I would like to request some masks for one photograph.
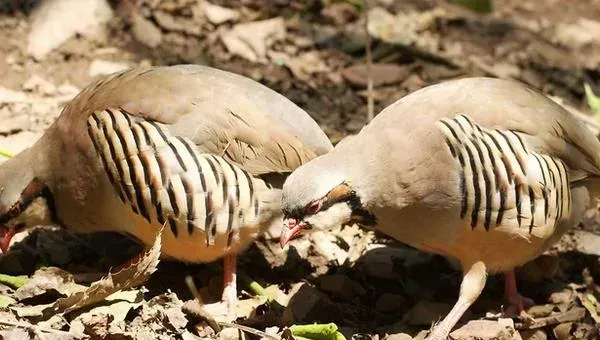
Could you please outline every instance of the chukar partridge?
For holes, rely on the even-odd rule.
[[[283,96],[248,78],[212,68],[194,65],[180,65],[169,67],[139,68],[111,75],[90,85],[68,104],[54,123],[34,145],[0,166],[0,225],[4,225],[2,246],[5,251],[12,235],[22,228],[52,221],[65,226],[76,232],[114,231],[129,235],[149,246],[163,225],[162,255],[186,262],[209,262],[224,256],[225,287],[224,296],[231,310],[236,299],[235,280],[236,254],[251,242],[256,235],[281,218],[281,178],[303,163],[333,148],[326,136],[309,115]]]
[[[351,222],[371,225],[394,238],[417,248],[457,259],[464,273],[458,300],[451,311],[431,332],[429,339],[445,339],[460,318],[481,293],[489,273],[506,273],[506,290],[509,300],[522,310],[525,299],[517,292],[513,269],[536,257],[555,242],[570,227],[579,222],[595,191],[593,187],[600,173],[600,143],[581,123],[559,106],[541,94],[516,82],[487,78],[466,78],[426,87],[399,100],[384,110],[358,134],[340,142],[334,150],[299,167],[287,179],[283,187],[284,228],[280,240],[282,246],[299,231],[313,227],[325,228]]]

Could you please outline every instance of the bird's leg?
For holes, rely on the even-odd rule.
[[[227,316],[229,320],[234,320],[236,317],[237,289],[236,280],[236,264],[237,258],[235,253],[229,253],[224,258],[224,271],[223,269],[224,285],[222,299],[226,304],[227,308]]]
[[[460,292],[458,300],[449,313],[439,324],[435,325],[427,340],[446,340],[450,332],[466,311],[480,295],[485,285],[487,276],[486,268],[484,262],[475,262],[470,268],[464,267],[463,269],[464,273],[463,280],[461,284]]]
[[[516,283],[516,279],[514,270],[505,273],[505,297],[509,304],[505,311],[509,315],[518,315],[522,317],[533,321],[534,319],[529,315],[525,311],[525,309],[534,305],[535,303],[532,299],[522,296],[518,291]]]

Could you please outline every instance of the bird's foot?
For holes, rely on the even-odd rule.
[[[235,320],[237,316],[236,312],[237,298],[237,286],[236,281],[237,277],[236,272],[236,254],[227,254],[224,258],[224,286],[222,296],[222,301],[225,302],[227,309],[227,316],[228,320]]]
[[[517,293],[507,297],[508,305],[504,312],[506,315],[513,316],[517,316],[521,319],[525,321],[534,322],[535,320],[532,316],[527,313],[526,310],[536,304],[532,299],[528,298]]]
[[[222,301],[225,303],[227,312],[226,318],[230,321],[234,321],[237,317],[236,312],[237,298],[237,294],[236,287],[229,285],[230,286],[225,286],[223,292],[222,297]]]

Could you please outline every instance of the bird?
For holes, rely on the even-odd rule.
[[[207,263],[224,257],[224,298],[231,317],[236,303],[236,254],[244,250],[254,238],[275,222],[281,224],[281,186],[285,177],[296,167],[332,149],[332,144],[318,125],[306,112],[282,95],[253,80],[237,74],[202,65],[176,65],[134,68],[103,77],[90,84],[65,106],[57,119],[32,146],[0,165],[0,248],[6,252],[13,234],[32,226],[55,223],[77,233],[111,231],[127,235],[147,246],[151,246],[158,232],[162,229],[161,257],[192,263]]]
[[[434,84],[411,93],[388,106],[356,134],[343,139],[333,150],[298,167],[284,182],[282,196],[284,223],[279,243],[283,246],[301,232],[315,228],[326,229],[354,223],[378,230],[397,240],[416,248],[458,261],[463,273],[458,299],[444,319],[430,330],[428,339],[445,339],[465,312],[481,294],[489,274],[505,273],[505,291],[509,304],[520,312],[532,301],[518,293],[514,269],[538,256],[552,245],[571,227],[580,222],[586,209],[597,195],[600,170],[600,142],[578,119],[544,95],[520,82],[486,77],[468,77]]]

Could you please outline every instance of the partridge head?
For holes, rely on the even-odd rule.
[[[417,248],[456,259],[460,262],[464,273],[459,298],[451,312],[432,331],[430,339],[444,339],[483,289],[488,274],[506,273],[506,294],[510,305],[520,311],[531,301],[518,294],[513,269],[541,254],[581,219],[592,198],[597,196],[600,171],[600,142],[580,121],[548,98],[517,82],[487,78],[467,78],[430,86],[408,95],[385,109],[356,135],[342,141],[332,151],[301,166],[290,175],[283,186],[282,201],[285,223],[281,238],[282,246],[301,230],[313,227],[326,228],[342,223],[357,222],[368,224],[396,239]]]

